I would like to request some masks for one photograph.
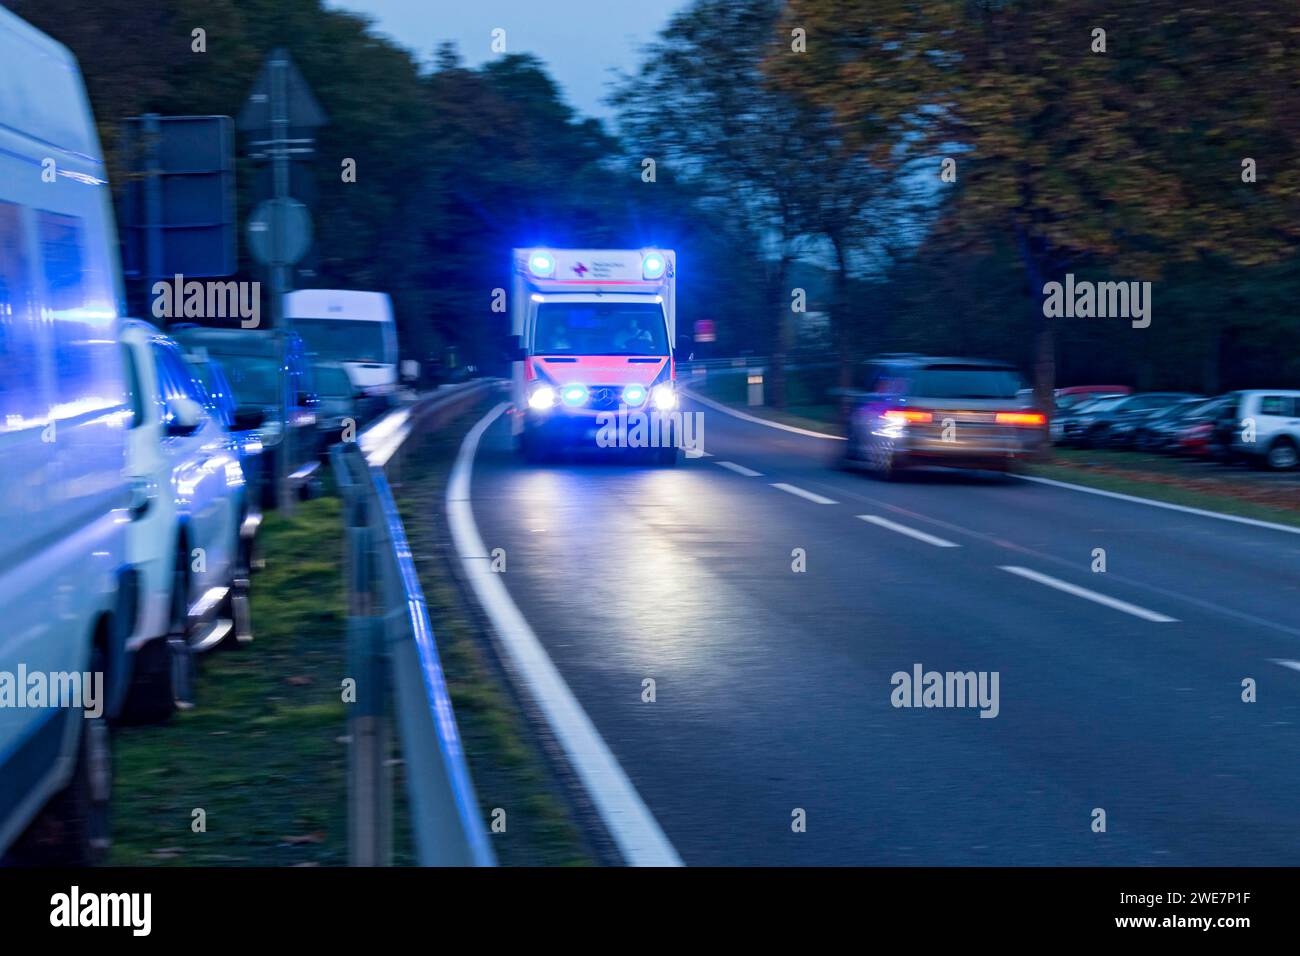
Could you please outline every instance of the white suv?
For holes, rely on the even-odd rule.
[[[1217,430],[1219,442],[1230,457],[1242,457],[1275,470],[1290,470],[1300,464],[1300,390],[1253,390],[1232,393],[1218,421]]]
[[[175,706],[188,707],[193,701],[193,653],[214,647],[230,637],[248,639],[247,569],[241,566],[240,528],[248,504],[238,445],[208,408],[211,402],[175,342],[147,323],[132,319],[123,324],[120,339],[125,349],[134,416],[128,434],[128,471],[135,489],[128,545],[129,560],[141,575],[141,597],[137,625],[127,647],[133,658],[124,716],[129,720],[146,722],[164,719]]]

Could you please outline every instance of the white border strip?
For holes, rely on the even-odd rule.
[[[1099,593],[1023,567],[1013,566],[998,566],[1003,570],[1027,579],[1061,591],[1129,614],[1154,623],[1176,623],[1177,619]]]
[[[691,390],[683,388],[682,391],[690,398],[716,410],[720,411],[739,419],[793,433],[811,437],[842,441],[847,440],[842,436],[810,430],[747,414],[710,399],[706,398]]]
[[[717,460],[714,464],[746,477],[761,477],[762,473],[730,461],[722,460]]]
[[[523,677],[531,695],[582,782],[625,861],[632,866],[682,866],[682,860],[591,721],[563,679],[503,583],[500,575],[491,571],[486,551],[474,519],[470,494],[473,460],[482,435],[510,404],[504,402],[492,409],[473,427],[462,442],[448,486],[446,506],[453,541],[465,573],[494,628],[515,672]]]
[[[787,483],[779,482],[771,483],[771,487],[775,488],[817,504],[826,505],[833,505],[839,503],[834,500],[803,489]]]
[[[860,519],[883,528],[905,535],[937,547],[946,548],[956,548],[961,546],[947,540],[889,520],[877,515],[862,514],[857,516]]]
[[[1021,480],[1057,487],[1069,489],[1101,496],[1205,517],[1294,534],[1300,534],[1300,527],[1290,526],[1258,519],[1221,513],[1179,504],[1167,502],[1050,479],[1035,476],[1017,475]]]

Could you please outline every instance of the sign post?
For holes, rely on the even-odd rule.
[[[291,136],[291,129],[313,129],[327,120],[286,50],[278,47],[266,58],[238,123],[240,130],[266,131],[270,136],[252,143],[256,156],[269,156],[272,162],[273,197],[258,206],[249,225],[248,239],[253,256],[270,271],[272,325],[279,331],[284,420],[277,474],[279,505],[285,514],[292,514],[296,491],[289,482],[294,463],[294,421],[298,384],[288,369],[293,322],[285,314],[283,298],[290,289],[290,269],[307,252],[311,242],[311,221],[305,207],[289,195],[289,163],[291,155],[306,157],[313,153],[314,136]]]

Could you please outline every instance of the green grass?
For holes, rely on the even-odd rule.
[[[300,505],[292,519],[268,513],[257,542],[265,567],[255,573],[252,586],[254,641],[249,645],[203,658],[195,708],[158,727],[121,727],[115,739],[114,841],[110,865],[268,866],[343,865],[347,862],[346,706],[341,700],[341,682],[346,676],[346,614],[342,575],[342,529],[339,499],[328,497]],[[507,832],[491,836],[501,864],[587,865],[594,862],[561,788],[447,569],[441,499],[448,463],[472,418],[445,426],[404,461],[396,491],[425,592],[450,693],[485,821],[496,806],[506,810]],[[401,762],[394,769],[394,863],[414,862]],[[193,832],[194,810],[206,812],[206,832]]]
[[[292,520],[268,513],[257,542],[266,566],[255,574],[252,590],[254,642],[234,650],[221,650],[203,658],[195,710],[176,714],[168,725],[126,728],[117,731],[115,751],[114,836],[111,865],[333,865],[346,863],[345,709],[339,688],[345,672],[345,615],[340,563],[342,542],[339,502],[332,497],[301,504]],[[206,832],[195,833],[191,826],[196,807],[206,812]]]

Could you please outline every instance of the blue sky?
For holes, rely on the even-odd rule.
[[[656,4],[635,0],[397,0],[326,0],[327,5],[369,15],[376,20],[375,29],[411,50],[425,63],[443,40],[455,41],[468,65],[476,66],[496,55],[491,51],[492,31],[497,27],[505,29],[507,52],[531,52],[543,59],[573,106],[585,114],[608,118],[612,113],[602,102],[614,69],[630,72],[639,64],[641,47],[653,39],[676,11],[688,5],[688,0],[662,0]]]

